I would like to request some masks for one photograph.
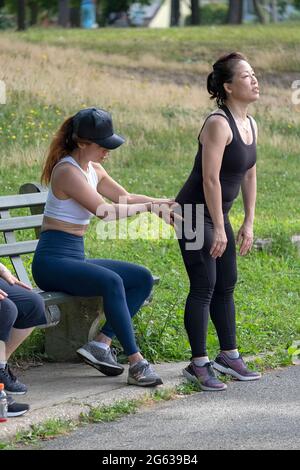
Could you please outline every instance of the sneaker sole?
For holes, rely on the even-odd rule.
[[[236,378],[241,381],[252,381],[257,380],[261,378],[261,375],[254,377],[248,377],[242,376],[232,369],[231,368],[227,368],[224,366],[223,366],[216,362],[213,362],[213,368],[222,373],[230,375]]]
[[[184,369],[183,370],[182,372],[184,377],[190,382],[196,383],[200,388],[203,391],[223,391],[227,389],[227,385],[225,383],[223,388],[218,388],[208,387],[200,383],[198,379],[194,376]]]
[[[27,390],[22,392],[19,392],[7,390],[6,389],[4,390],[6,394],[13,395],[25,395],[27,392]]]
[[[105,375],[110,376],[116,376],[120,375],[124,372],[124,368],[123,367],[111,365],[106,363],[102,363],[98,361],[96,361],[94,357],[86,351],[82,349],[80,349],[76,351],[78,356],[88,365],[89,365],[95,368]]]
[[[14,412],[9,412],[7,413],[7,417],[10,418],[22,416],[30,410],[22,410],[24,411]]]
[[[143,383],[139,382],[134,379],[130,377],[129,376],[127,383],[129,384],[127,385],[132,385],[146,387],[152,387],[160,385],[164,384],[162,383],[164,382],[160,379],[156,379],[154,382],[148,383]]]

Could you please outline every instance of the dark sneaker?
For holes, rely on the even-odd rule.
[[[117,362],[117,359],[114,351],[110,348],[106,350],[97,346],[90,342],[77,350],[78,356],[87,364],[95,368],[105,375],[110,376],[116,376],[122,374],[124,370],[123,366]]]
[[[21,416],[25,414],[29,409],[30,408],[28,404],[26,404],[16,403],[13,398],[9,394],[7,397],[8,406],[8,410],[7,415],[8,418]]]
[[[218,371],[224,374],[228,374],[232,376],[241,381],[248,381],[257,380],[261,378],[261,374],[257,372],[249,370],[246,365],[240,354],[237,359],[230,359],[224,352],[220,352],[213,363],[213,367]]]
[[[204,366],[196,366],[192,361],[183,371],[183,375],[187,380],[198,384],[203,391],[222,391],[227,389],[227,385],[220,381],[216,376],[213,370],[211,362],[207,362]]]
[[[5,393],[6,392],[13,395],[23,395],[27,393],[27,387],[23,384],[15,377],[10,368],[7,364],[5,368],[6,369],[0,369],[0,383],[4,384]]]
[[[129,368],[128,375],[128,384],[146,387],[155,386],[163,384],[162,380],[156,373],[153,368],[145,358]]]

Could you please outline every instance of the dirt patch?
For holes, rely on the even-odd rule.
[[[148,81],[162,83],[174,83],[181,86],[193,85],[198,84],[202,86],[206,86],[206,82],[207,74],[184,71],[184,72],[178,71],[172,71],[164,69],[158,69],[152,70],[147,68],[137,67],[115,67],[112,65],[106,68],[109,73],[118,77],[122,76],[127,78],[131,77],[136,78],[142,81]],[[266,86],[270,86],[280,88],[290,88],[293,81],[300,80],[300,72],[285,72],[281,73],[267,73],[261,74],[258,78],[260,83]]]

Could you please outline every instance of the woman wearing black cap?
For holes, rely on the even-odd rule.
[[[236,340],[235,310],[233,294],[237,278],[235,237],[228,216],[229,211],[242,186],[245,216],[243,224],[238,233],[237,241],[241,242],[240,254],[245,255],[250,251],[253,241],[253,228],[256,194],[256,145],[257,127],[254,119],[247,114],[248,106],[259,98],[258,82],[253,69],[242,54],[232,53],[222,57],[215,63],[207,81],[207,88],[212,100],[216,99],[219,109],[208,116],[203,125],[198,138],[198,149],[193,170],[175,200],[183,207],[185,224],[187,220],[187,206],[191,206],[191,225],[196,232],[199,228],[195,225],[197,205],[204,205],[204,229],[204,240],[202,248],[189,250],[187,242],[191,243],[185,233],[179,241],[181,251],[190,282],[190,289],[185,308],[185,324],[192,350],[192,362],[182,373],[189,380],[198,382],[203,391],[216,391],[226,389],[226,385],[216,378],[207,354],[206,341],[209,313],[217,331],[221,350],[213,364],[214,368],[223,373],[227,373],[240,380],[246,381],[260,379],[260,374],[248,370],[237,349]]]
[[[48,198],[46,203],[41,236],[34,257],[32,268],[33,276],[38,286],[45,291],[61,291],[77,296],[103,296],[104,310],[107,321],[99,335],[92,341],[81,347],[77,352],[85,362],[107,375],[120,375],[124,369],[117,361],[110,347],[112,338],[116,335],[129,359],[128,383],[141,386],[154,386],[162,383],[161,379],[140,353],[136,343],[131,319],[138,311],[148,297],[153,287],[153,279],[149,270],[131,263],[105,259],[86,259],[84,253],[83,236],[87,229],[91,216],[95,215],[106,220],[113,220],[128,217],[137,213],[152,211],[153,203],[167,203],[162,215],[172,226],[174,222],[174,214],[168,207],[175,201],[151,198],[143,195],[131,194],[111,178],[101,165],[111,149],[115,149],[124,143],[124,138],[114,133],[111,115],[102,109],[89,108],[80,111],[74,116],[66,120],[58,131],[51,145],[42,176],[42,182],[50,184]],[[114,204],[107,204],[103,197],[110,199]],[[119,204],[120,197],[125,203]]]

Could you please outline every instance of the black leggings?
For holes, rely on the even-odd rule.
[[[215,259],[209,253],[212,245],[213,237],[213,224],[210,218],[205,217],[204,230],[204,244],[202,249],[193,252],[185,250],[185,240],[179,240],[180,246],[186,269],[190,282],[190,291],[186,301],[184,322],[191,346],[193,357],[207,356],[206,343],[209,313],[217,332],[221,350],[236,349],[235,306],[233,296],[234,289],[237,279],[235,237],[229,219],[225,216],[225,229],[228,241],[226,249],[222,256]]]
[[[0,341],[7,342],[10,336],[11,330],[12,328],[19,329],[26,329],[41,325],[46,324],[45,309],[45,305],[41,296],[34,291],[30,291],[20,286],[8,284],[5,280],[0,279],[0,289],[7,293],[8,297],[0,301]]]

